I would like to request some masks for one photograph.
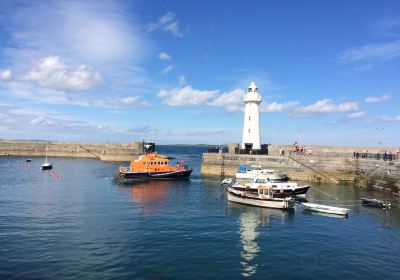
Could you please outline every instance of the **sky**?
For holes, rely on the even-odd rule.
[[[158,144],[220,144],[241,142],[243,121],[243,97],[251,80],[256,83],[263,100],[260,105],[261,119],[261,143],[291,144],[296,141],[303,144],[373,146],[400,147],[400,1],[228,1],[212,0],[192,1],[36,1],[0,0],[0,139],[48,139],[54,141],[113,142],[154,141]]]

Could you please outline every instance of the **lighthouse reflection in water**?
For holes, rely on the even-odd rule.
[[[240,239],[242,247],[241,255],[242,259],[241,266],[243,270],[242,275],[246,277],[250,276],[256,272],[257,265],[254,260],[260,250],[260,248],[257,243],[257,238],[260,233],[256,230],[260,223],[259,217],[256,213],[252,212],[245,212],[240,215],[239,219],[240,225]]]
[[[270,226],[271,220],[276,222],[280,219],[287,219],[290,214],[290,211],[283,211],[274,209],[270,209],[251,207],[229,203],[229,208],[241,208],[242,213],[239,216],[239,228],[241,251],[240,253],[241,257],[241,274],[245,277],[249,277],[256,273],[258,267],[257,258],[260,252],[260,240],[262,236],[266,234],[266,229]],[[263,248],[265,248],[265,244],[263,244]],[[260,230],[262,226],[264,229]]]

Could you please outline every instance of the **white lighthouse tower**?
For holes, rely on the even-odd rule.
[[[261,150],[260,139],[260,123],[259,116],[260,118],[259,109],[259,105],[262,100],[257,88],[254,82],[251,82],[248,88],[243,100],[245,105],[244,121],[243,128],[242,149],[251,150]]]

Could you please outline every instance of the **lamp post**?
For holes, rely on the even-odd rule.
[[[377,130],[378,134],[378,141],[379,151],[381,154],[382,150],[382,132],[384,131],[384,127],[378,127],[374,129]]]

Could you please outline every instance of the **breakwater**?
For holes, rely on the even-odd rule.
[[[310,181],[336,183],[342,183],[387,191],[400,195],[400,162],[398,157],[398,153],[391,153],[389,158],[389,153],[385,155],[379,152],[379,148],[334,147],[316,146],[311,146],[302,154],[293,152],[291,146],[274,146],[270,150],[269,155],[254,155],[227,153],[204,153],[202,157],[201,174],[207,176],[234,176],[239,166],[243,164],[260,165],[268,169],[275,169],[288,174],[292,180]],[[358,151],[358,157],[353,153]]]
[[[50,157],[66,157],[89,158],[96,158],[105,161],[129,161],[138,157],[143,151],[143,143],[141,142],[122,143],[110,144],[90,143],[68,142],[36,141],[0,140],[0,156],[17,156],[42,157],[46,155],[46,146],[47,148],[47,155]]]

